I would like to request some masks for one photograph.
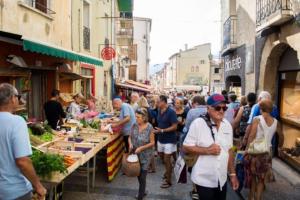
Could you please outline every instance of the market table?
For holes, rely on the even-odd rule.
[[[106,147],[107,151],[107,165],[108,179],[110,182],[114,178],[120,167],[124,147],[123,144],[123,136],[117,133],[114,134],[97,132],[95,133],[90,133],[86,130],[82,130],[76,138],[72,139],[72,137],[61,137],[51,142],[48,142],[38,147],[41,150],[45,152],[52,150],[49,152],[55,152],[55,150],[51,149],[51,145],[70,145],[74,147],[75,151],[56,150],[58,154],[65,155],[69,155],[80,154],[76,151],[76,147],[83,148],[91,148],[83,154],[82,154],[81,158],[77,160],[74,164],[67,168],[67,174],[55,173],[52,174],[51,178],[46,179],[42,179],[43,182],[50,186],[49,198],[52,199],[56,192],[56,187],[67,177],[77,169],[81,166],[86,164],[87,174],[87,191],[89,194],[90,188],[90,161],[92,158],[92,187],[95,188],[96,160],[96,154],[102,149]],[[76,139],[83,140],[79,143],[76,143]]]

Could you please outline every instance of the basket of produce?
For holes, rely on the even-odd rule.
[[[138,157],[136,154],[123,154],[122,165],[122,170],[126,176],[127,175],[129,177],[136,177],[140,175],[140,171],[141,169]]]

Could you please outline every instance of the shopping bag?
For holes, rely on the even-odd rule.
[[[178,183],[182,172],[184,171],[183,168],[184,170],[185,163],[183,157],[180,155],[176,161],[174,169],[175,179],[176,177],[176,183]]]

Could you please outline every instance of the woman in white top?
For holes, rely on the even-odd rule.
[[[69,112],[71,116],[71,118],[76,119],[78,115],[82,114],[81,113],[80,104],[83,98],[83,96],[79,93],[73,96],[74,101],[70,104],[69,111]]]
[[[247,155],[245,159],[246,178],[246,182],[250,185],[250,193],[248,199],[251,200],[255,199],[256,200],[262,200],[262,194],[264,190],[266,182],[272,179],[272,163],[271,150],[272,144],[271,142],[273,137],[276,132],[281,136],[281,129],[276,119],[272,117],[270,113],[271,113],[273,108],[273,104],[271,100],[262,100],[259,104],[261,112],[261,115],[255,118],[251,130],[249,137],[247,141],[247,149],[252,142],[256,139],[260,139],[265,138],[267,144],[270,148],[270,152],[256,155]],[[279,140],[280,142],[279,146],[281,146],[283,141],[281,137]]]

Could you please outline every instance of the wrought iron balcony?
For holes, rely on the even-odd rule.
[[[83,45],[84,49],[90,50],[90,28],[84,26],[83,29]]]
[[[223,27],[223,48],[222,54],[226,54],[228,52],[237,48],[237,40],[236,36],[237,28],[237,17],[236,15],[232,15],[224,22]]]
[[[293,18],[293,13],[292,8],[293,10],[292,0],[256,0],[256,21],[257,31],[259,31],[267,27],[280,25],[281,24]]]

